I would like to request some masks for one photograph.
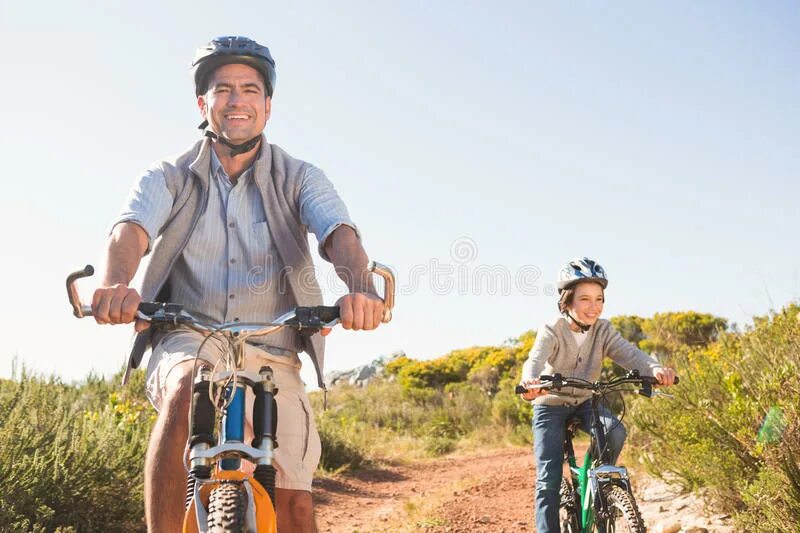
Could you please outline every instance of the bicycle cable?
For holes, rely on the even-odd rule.
[[[191,467],[189,463],[189,455],[191,450],[190,445],[192,436],[191,432],[194,422],[194,396],[193,391],[194,377],[197,371],[197,364],[200,359],[200,355],[206,343],[213,337],[219,341],[216,336],[223,328],[217,328],[207,334],[200,344],[193,358],[192,379],[192,385],[189,389],[190,400],[189,405],[189,431],[186,442],[183,457],[183,464],[188,476],[190,473]],[[211,397],[211,386],[209,386],[209,397],[213,403],[213,397]],[[213,376],[213,368],[216,368],[216,364],[212,369]]]
[[[613,383],[602,392],[600,394],[601,400],[605,405],[609,412],[613,415],[610,404],[609,403],[605,396],[614,393],[618,393],[621,399],[622,409],[620,414],[616,421],[606,433],[607,436],[614,431],[617,427],[622,426],[622,422],[627,412],[627,404],[622,396],[622,392],[635,392],[635,390],[628,389],[624,390],[620,388],[614,389],[610,388],[618,385],[622,386],[628,384],[621,380],[619,382]],[[601,451],[601,457],[609,447],[609,439],[606,438],[605,448]]]
[[[226,411],[233,400],[235,393],[235,388],[238,382],[235,361],[230,360],[236,356],[231,353],[235,346],[230,339],[227,339],[229,347],[217,361],[212,369],[212,376],[216,374],[217,368],[224,359],[225,369],[231,372],[224,384],[219,386],[212,382],[209,388],[209,397],[215,407],[222,411]],[[229,386],[232,386],[231,390],[234,391],[228,398],[222,398]],[[215,387],[217,391],[216,396],[213,391]]]
[[[615,420],[615,423],[605,433],[606,435],[604,447],[600,452],[600,458],[607,452],[605,451],[610,451],[610,440],[608,437],[616,428],[622,425],[622,421],[626,412],[626,406],[623,398],[622,403],[622,411],[619,417],[615,418],[609,402],[605,396],[609,395],[614,392],[618,392],[622,399],[621,391],[616,390],[605,390],[600,393],[600,401]]]

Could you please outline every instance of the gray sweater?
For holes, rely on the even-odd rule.
[[[534,344],[523,367],[522,381],[534,379],[543,374],[551,375],[558,372],[566,377],[575,377],[593,381],[599,379],[602,367],[602,360],[606,356],[627,370],[636,369],[643,375],[652,376],[655,369],[662,367],[656,360],[623,338],[608,320],[599,319],[586,334],[588,336],[579,348],[567,320],[562,316],[550,323],[546,324],[539,330]],[[591,397],[591,392],[564,386],[560,391],[553,391],[534,400],[536,405],[577,405]]]

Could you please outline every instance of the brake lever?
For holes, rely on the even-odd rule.
[[[156,310],[148,313],[142,310],[138,310],[136,315],[138,319],[143,320],[155,325],[177,326],[183,323],[191,322],[195,320],[193,316],[183,310],[182,305],[178,304],[169,303],[165,304],[159,304]]]
[[[309,336],[316,334],[324,328],[332,327],[339,323],[338,308],[318,306],[320,307],[297,307],[292,314],[286,314],[284,324],[295,328],[300,335]],[[322,320],[333,317],[326,322]]]

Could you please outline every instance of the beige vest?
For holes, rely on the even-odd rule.
[[[285,307],[322,305],[322,297],[318,282],[301,276],[314,267],[307,240],[307,229],[301,224],[298,201],[301,183],[307,163],[292,157],[276,145],[268,144],[263,137],[260,152],[254,164],[254,179],[260,190],[270,233],[278,253],[280,263],[286,273],[288,291],[281,296],[287,299]],[[174,263],[183,251],[208,201],[212,142],[205,138],[180,156],[157,163],[157,168],[164,174],[167,186],[175,199],[172,210],[160,234],[153,244],[150,261],[145,271],[140,292],[143,301],[163,301],[158,297],[164,288]],[[138,367],[145,352],[158,342],[159,334],[148,329],[135,335],[123,383],[132,369]],[[310,356],[315,367],[319,386],[324,388],[324,339],[319,334],[312,337],[301,337],[300,344]]]

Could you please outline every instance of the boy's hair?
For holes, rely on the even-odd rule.
[[[572,303],[574,296],[574,288],[570,288],[562,291],[558,302],[558,306],[560,313],[565,314]]]

